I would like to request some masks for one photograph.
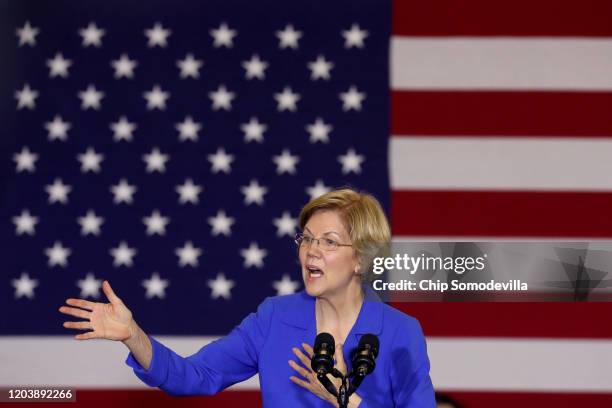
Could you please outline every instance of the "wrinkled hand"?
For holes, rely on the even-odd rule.
[[[335,406],[338,406],[336,397],[329,393],[325,387],[320,382],[317,377],[316,373],[311,370],[311,361],[313,354],[313,350],[311,346],[305,343],[301,343],[303,348],[307,354],[306,356],[299,348],[295,347],[292,350],[302,364],[299,364],[292,360],[289,360],[289,365],[301,375],[304,379],[291,375],[290,380],[299,385],[305,388],[322,399],[329,402]],[[343,355],[342,344],[337,344],[335,354],[336,363],[335,368],[339,370],[343,375],[346,375],[347,370]],[[326,375],[334,385],[337,390],[342,383],[341,379],[334,377],[330,374]]]
[[[59,308],[59,312],[86,320],[84,321],[70,321],[64,322],[63,326],[71,329],[92,330],[75,336],[77,340],[95,339],[95,338],[121,341],[129,339],[132,335],[133,320],[131,312],[114,292],[106,279],[102,285],[103,291],[110,303],[93,302],[82,299],[76,299],[70,298],[66,300],[67,304],[74,307],[63,306]]]

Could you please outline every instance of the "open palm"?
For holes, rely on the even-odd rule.
[[[93,302],[82,299],[76,299],[70,298],[66,300],[67,304],[74,307],[62,306],[59,311],[65,314],[84,319],[83,321],[72,321],[64,322],[64,327],[73,329],[90,330],[88,332],[76,335],[75,338],[79,340],[93,339],[95,338],[122,341],[131,338],[131,329],[133,320],[131,312],[114,292],[111,287],[108,281],[104,281],[102,287],[104,292],[110,303]]]

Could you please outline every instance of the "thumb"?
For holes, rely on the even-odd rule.
[[[121,299],[117,296],[111,287],[109,282],[106,280],[104,280],[102,287],[105,294],[108,299],[111,303],[111,304],[116,305],[122,304],[122,303]]]

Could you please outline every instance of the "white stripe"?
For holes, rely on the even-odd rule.
[[[72,336],[0,336],[0,386],[19,385],[28,385],[69,386],[87,388],[149,388],[133,374],[132,368],[124,363],[129,351],[122,343],[100,340],[77,341]],[[154,337],[182,356],[189,356],[216,338],[188,336],[180,337],[156,336]],[[235,388],[258,389],[259,385],[257,375],[249,380],[235,386]]]
[[[591,391],[612,392],[612,378],[609,374],[609,369],[612,365],[612,340],[565,340],[442,338],[428,338],[428,351],[432,368],[431,374],[436,388],[450,390],[506,390],[586,392]],[[120,343],[105,341],[76,341],[72,337],[58,336],[49,337],[0,337],[0,386],[15,385],[57,385],[87,388],[146,388],[124,362],[128,350]],[[155,336],[158,340],[183,356],[193,354],[212,339],[208,337],[173,337]],[[236,386],[242,389],[259,389],[257,377]]]
[[[428,340],[428,347],[432,370],[431,375],[436,388],[448,390],[497,390],[569,392],[612,392],[612,378],[609,371],[612,366],[612,340],[563,340],[515,339],[433,338]]]
[[[392,137],[390,147],[392,189],[453,189],[460,190],[481,189],[514,190],[559,190],[612,191],[612,139],[584,138],[577,139],[563,138],[456,137],[438,138],[416,136],[412,137]]]
[[[612,90],[612,39],[560,38],[503,38],[489,39],[465,37],[444,37],[440,38],[410,37],[393,37],[391,41],[391,83],[393,89],[465,89],[592,90]]]

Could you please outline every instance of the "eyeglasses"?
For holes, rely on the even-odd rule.
[[[329,251],[333,251],[337,250],[340,246],[346,246],[350,247],[353,244],[343,244],[336,241],[330,238],[320,237],[322,238],[315,238],[309,235],[300,233],[295,235],[295,241],[298,247],[305,246],[311,246],[316,241],[319,246],[322,250]]]

